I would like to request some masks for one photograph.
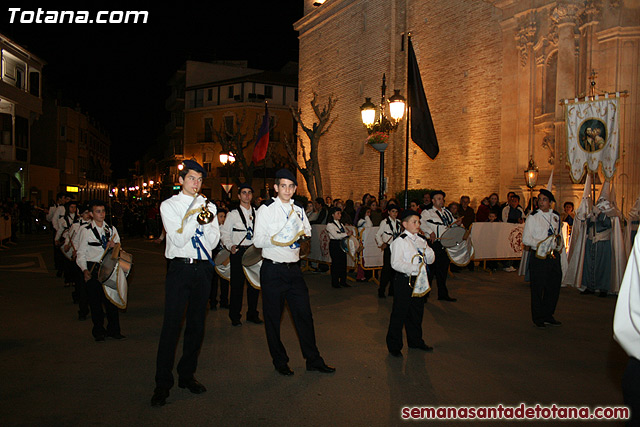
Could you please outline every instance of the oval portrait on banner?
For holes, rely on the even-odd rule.
[[[607,138],[606,126],[602,120],[595,118],[591,118],[586,120],[581,124],[579,132],[579,142],[582,149],[587,152],[597,152],[604,148]]]

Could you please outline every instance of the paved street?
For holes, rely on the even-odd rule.
[[[562,289],[556,315],[564,326],[539,330],[530,321],[529,288],[516,273],[461,272],[449,283],[450,293],[460,300],[453,304],[430,299],[425,308],[424,339],[436,349],[430,354],[404,348],[402,360],[388,356],[385,339],[392,299],[378,300],[374,283],[356,284],[350,289],[332,289],[328,274],[307,273],[318,345],[327,363],[338,368],[332,376],[306,371],[288,311],[283,320],[283,339],[296,375],[284,378],[273,370],[262,325],[246,324],[232,328],[225,309],[208,313],[206,334],[196,376],[209,390],[200,396],[174,386],[166,406],[154,409],[149,404],[154,386],[155,358],[162,319],[165,263],[161,246],[141,240],[123,239],[125,249],[134,255],[134,271],[130,281],[128,310],[121,314],[122,333],[129,339],[98,344],[91,337],[91,321],[77,321],[77,307],[71,303],[71,290],[55,277],[49,236],[32,236],[0,254],[0,308],[2,327],[0,334],[0,365],[2,376],[0,391],[0,417],[3,425],[83,426],[90,425],[206,425],[251,426],[404,425],[399,414],[403,406],[527,404],[555,404],[585,406],[622,405],[620,381],[627,357],[612,339],[612,319],[616,299],[582,296],[572,289]],[[460,421],[446,425],[470,425]]]

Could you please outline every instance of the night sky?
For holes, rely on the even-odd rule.
[[[0,10],[0,32],[47,62],[43,77],[44,91],[65,100],[66,105],[79,104],[81,108],[100,122],[112,139],[112,166],[115,178],[125,177],[128,167],[157,141],[169,119],[164,104],[170,92],[167,83],[176,70],[188,59],[201,61],[246,59],[253,68],[277,70],[289,61],[298,61],[298,40],[292,24],[302,17],[303,4],[302,0],[261,1],[251,0],[213,1],[190,3],[173,1],[170,8],[158,6],[159,2],[102,2],[95,8],[92,2],[59,3],[43,2],[36,4],[23,1],[4,5]],[[98,10],[147,10],[150,15],[146,24],[73,24],[19,23],[19,12],[12,25],[9,7],[19,7],[21,11],[54,10],[89,11],[92,18]]]

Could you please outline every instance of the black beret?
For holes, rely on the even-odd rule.
[[[206,178],[207,174],[205,170],[200,164],[193,160],[184,160],[182,163],[184,167],[185,170],[193,170],[193,171],[201,173],[203,178]]]
[[[399,207],[397,205],[393,204],[389,204],[387,207],[387,211],[389,211],[394,210],[394,209],[399,211]]]
[[[329,210],[329,216],[334,216],[332,215],[336,212],[342,212],[342,209],[338,207],[331,207]]]
[[[412,216],[420,216],[420,214],[417,214],[419,213],[413,210],[407,209],[403,211],[403,212],[400,219],[403,221],[408,218]]]
[[[292,181],[297,187],[297,180],[295,176],[292,172],[287,169],[281,169],[276,172],[276,178],[281,179],[286,179]]]
[[[436,196],[434,195],[440,194],[444,197],[442,198],[446,198],[446,193],[441,190],[435,190],[430,193],[431,198],[433,199]]]
[[[238,193],[239,193],[244,189],[250,189],[253,194],[254,190],[248,183],[243,183],[238,186]]]
[[[549,191],[545,189],[540,189],[540,195],[544,195],[552,202],[556,202],[556,201],[552,193]]]

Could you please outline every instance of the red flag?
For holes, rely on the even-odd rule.
[[[265,112],[261,126],[258,132],[257,139],[255,144],[253,153],[252,158],[252,162],[256,164],[263,160],[266,156],[268,146],[269,142],[269,133],[270,119],[267,106],[265,102]]]

